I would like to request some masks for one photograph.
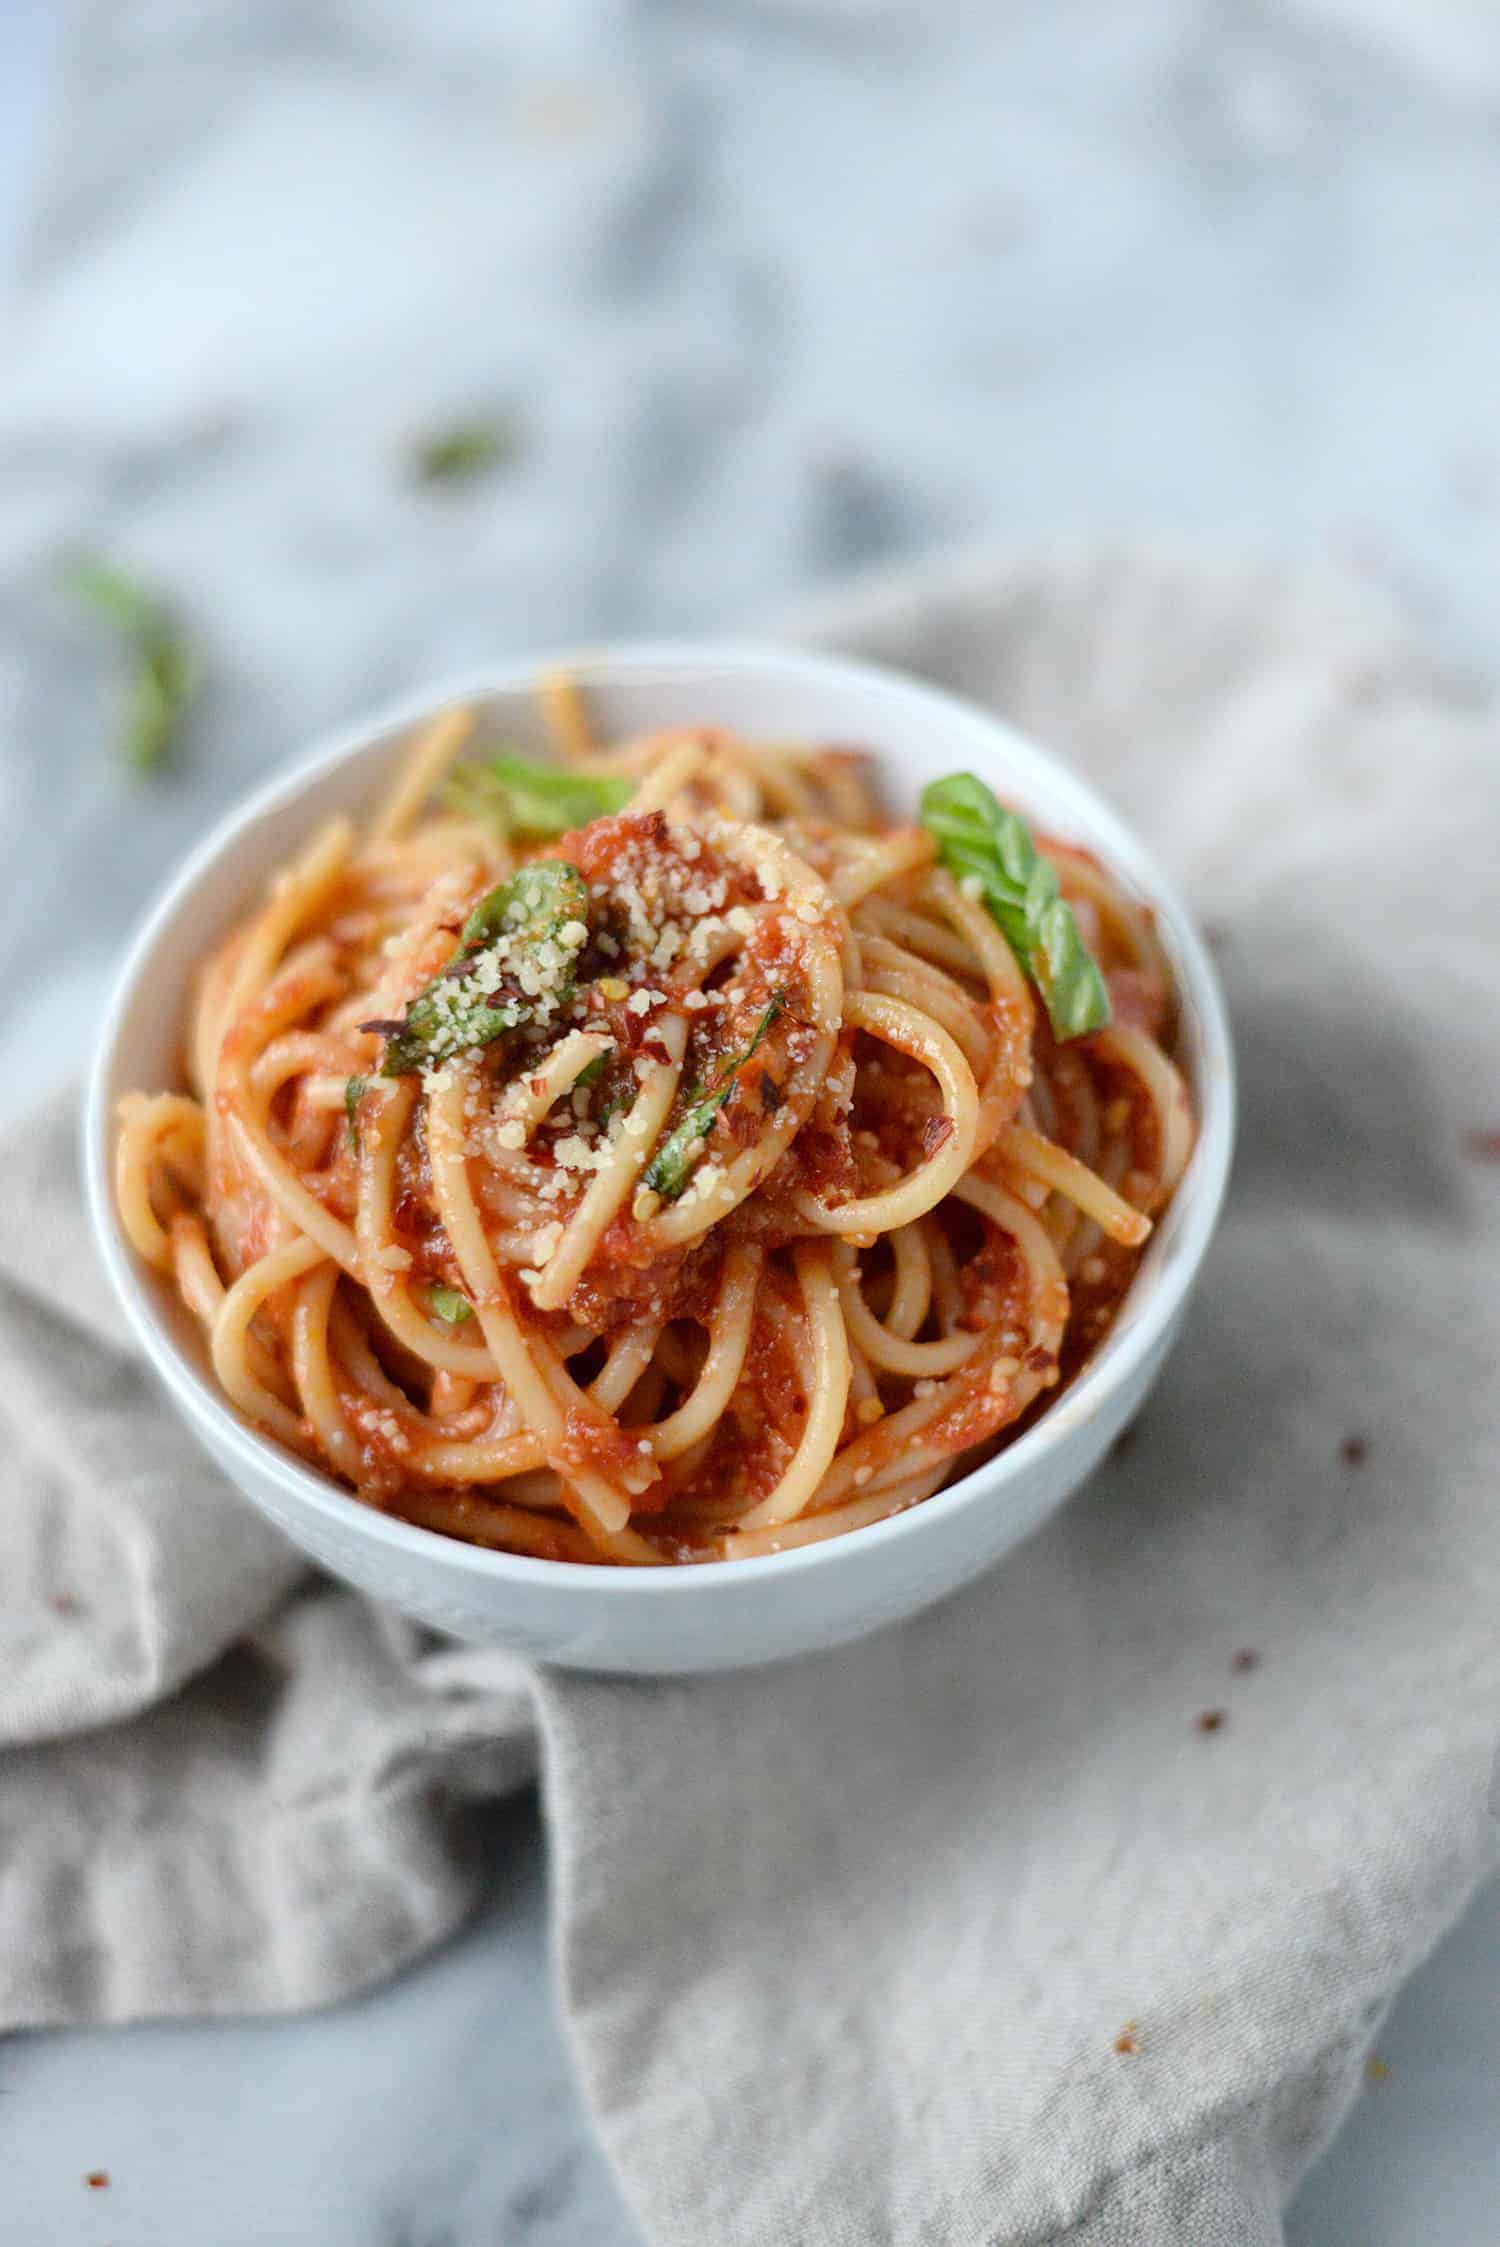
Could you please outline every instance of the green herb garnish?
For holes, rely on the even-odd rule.
[[[676,1200],[686,1188],[696,1157],[716,1118],[732,1096],[742,1072],[787,1004],[785,993],[775,993],[748,1043],[741,1051],[723,1058],[713,1090],[687,1112],[658,1150],[644,1174],[642,1184],[666,1200]]]
[[[450,1326],[462,1324],[473,1316],[472,1306],[461,1293],[440,1283],[432,1283],[428,1289],[428,1304],[435,1316]]]
[[[421,437],[413,453],[413,471],[420,482],[430,485],[453,485],[472,482],[509,463],[521,449],[518,426],[507,417],[497,416],[460,422]]]
[[[599,1110],[592,1118],[599,1133],[607,1133],[610,1124],[617,1113],[627,1105],[627,1098],[623,1089],[615,1089],[607,1096]],[[633,1105],[633,1100],[628,1104]]]
[[[1060,895],[1056,868],[1038,853],[1026,823],[972,774],[956,774],[929,784],[921,797],[921,820],[936,842],[941,863],[962,884],[973,884],[1022,965],[1042,995],[1055,1036],[1063,1041],[1106,1026],[1112,1018],[1109,996],[1100,968],[1084,944],[1071,909]]]
[[[380,1072],[386,1076],[406,1075],[487,1043],[572,996],[575,964],[587,938],[588,887],[578,869],[564,860],[539,860],[525,866],[481,900],[464,923],[456,949],[446,965],[409,1004],[400,1022],[362,1024],[387,1038]]]
[[[587,1063],[575,1078],[572,1089],[576,1090],[589,1087],[596,1083],[603,1074],[608,1056],[602,1053],[597,1055]]]
[[[144,586],[115,565],[85,555],[71,562],[64,577],[68,589],[111,627],[125,647],[131,661],[121,748],[126,763],[139,774],[157,770],[167,759],[198,683],[199,665],[190,641],[165,605]]]
[[[358,1158],[360,1151],[360,1139],[358,1121],[358,1108],[367,1086],[367,1079],[361,1075],[353,1075],[346,1080],[344,1092],[344,1104],[350,1143],[354,1155]]]
[[[638,784],[625,776],[593,775],[568,771],[516,754],[500,754],[486,762],[461,764],[449,775],[440,796],[447,807],[496,830],[503,840],[513,836],[552,838],[624,808]]]

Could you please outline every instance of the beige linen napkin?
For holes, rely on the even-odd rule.
[[[554,1851],[562,2004],[596,2119],[648,2236],[666,2247],[1035,2242],[1211,2247],[1280,2240],[1279,2206],[1352,2097],[1369,2037],[1395,1987],[1460,1910],[1494,1851],[1484,1792],[1500,1711],[1495,1261],[1500,1175],[1470,1136],[1500,1126],[1493,990],[1500,936],[1500,737],[1350,587],[1168,553],[1073,552],[970,563],[868,586],[805,623],[814,636],[887,655],[990,702],[1078,758],[1184,877],[1222,952],[1243,1069],[1242,1145],[1229,1210],[1188,1329],[1138,1427],[1085,1492],[1005,1567],[931,1613],[855,1648],[765,1673],[650,1684],[537,1675],[505,1655],[442,1645],[301,1572],[295,1559],[216,1478],[127,1355],[84,1237],[67,1102],[13,1137],[0,1158],[0,1585],[0,2020],[11,2023],[299,2007],[351,1991],[430,1945],[475,1899],[467,1813],[541,1764]]]

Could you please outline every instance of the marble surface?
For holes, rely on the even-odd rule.
[[[1250,10],[1183,0],[1022,0],[1002,12],[904,0],[570,0],[502,13],[477,0],[429,0],[418,31],[396,0],[147,0],[85,9],[64,43],[48,0],[0,0],[0,255],[11,276],[0,401],[0,1078],[7,1103],[77,1063],[123,932],[182,843],[252,776],[321,727],[437,673],[514,648],[622,631],[758,621],[815,579],[958,537],[1076,527],[1166,528],[1340,554],[1407,593],[1456,664],[1486,674],[1500,538],[1500,445],[1492,421],[1500,319],[1485,281],[1500,220],[1500,37],[1482,0],[1269,0]],[[542,1848],[532,1805],[496,1819],[492,1904],[472,1930],[392,1988],[304,2021],[11,2038],[0,2049],[0,2235],[9,2247],[300,2247],[626,2247],[633,2235],[579,2115],[547,1990]],[[1500,2168],[1500,1893],[1492,1891],[1400,2000],[1379,2045],[1388,2066],[1297,2200],[1293,2247],[1493,2247]],[[124,790],[103,749],[107,689],[92,642],[55,595],[57,555],[82,537],[129,555],[173,589],[209,644],[210,678],[182,772],[153,791]],[[517,420],[517,462],[483,490],[435,500],[403,472],[412,433],[456,410],[494,403]]]

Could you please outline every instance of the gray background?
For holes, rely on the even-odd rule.
[[[612,222],[607,270],[546,304],[543,367],[559,367],[555,416],[589,429],[546,485],[514,501],[528,613],[504,619],[505,643],[619,629],[756,621],[805,584],[843,569],[978,533],[1169,527],[1329,555],[1395,584],[1457,665],[1487,677],[1500,545],[1500,444],[1494,425],[1500,318],[1492,283],[1500,217],[1500,27],[1485,0],[1309,0],[1195,7],[1173,0],[996,8],[951,62],[912,50],[912,9],[892,0],[744,0],[730,8],[643,8],[619,79],[589,70],[587,10],[572,8],[556,55],[538,32],[539,133],[598,145],[571,169],[574,199],[609,195],[612,165],[636,168]],[[496,1820],[494,1901],[484,1920],[432,1962],[358,2004],[303,2022],[12,2038],[0,2047],[0,2233],[11,2247],[78,2241],[118,2247],[355,2247],[624,2247],[632,2235],[579,2117],[547,1996],[541,1839],[529,1804]],[[1289,2228],[1296,2247],[1493,2247],[1500,2178],[1500,1892],[1493,1891],[1402,1998],[1378,2046],[1389,2067],[1300,2197]],[[243,772],[195,769],[163,813],[124,809],[88,777],[92,741],[70,729],[29,764],[0,749],[0,949],[0,1074],[7,1106],[78,1060],[104,966],[161,867]],[[0,269],[26,262],[25,199],[40,169],[59,41],[46,0],[0,0]],[[493,646],[465,616],[419,618],[370,680],[365,700]],[[326,44],[329,115],[353,115],[400,43],[399,11],[371,6],[371,51],[342,24]],[[246,70],[274,74],[309,25],[327,34],[337,8],[237,12]],[[104,449],[144,410],[127,369],[84,363],[77,380],[109,400],[90,439]],[[607,318],[634,381],[618,412],[572,379]],[[52,978],[28,996],[14,925],[39,899],[46,907]],[[646,166],[613,104],[625,79],[665,131]],[[109,200],[72,216],[85,258],[111,242]],[[121,202],[151,165],[146,147],[116,152]],[[379,618],[385,587],[356,568],[345,592]],[[516,241],[537,257],[535,212],[517,208]],[[76,815],[36,818],[65,788]],[[38,499],[15,484],[13,523]],[[308,707],[309,729],[347,711]]]

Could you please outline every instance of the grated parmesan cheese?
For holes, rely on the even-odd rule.
[[[574,1171],[592,1170],[598,1167],[598,1158],[595,1152],[579,1134],[575,1133],[554,1144],[553,1152],[555,1161],[561,1168]]]

